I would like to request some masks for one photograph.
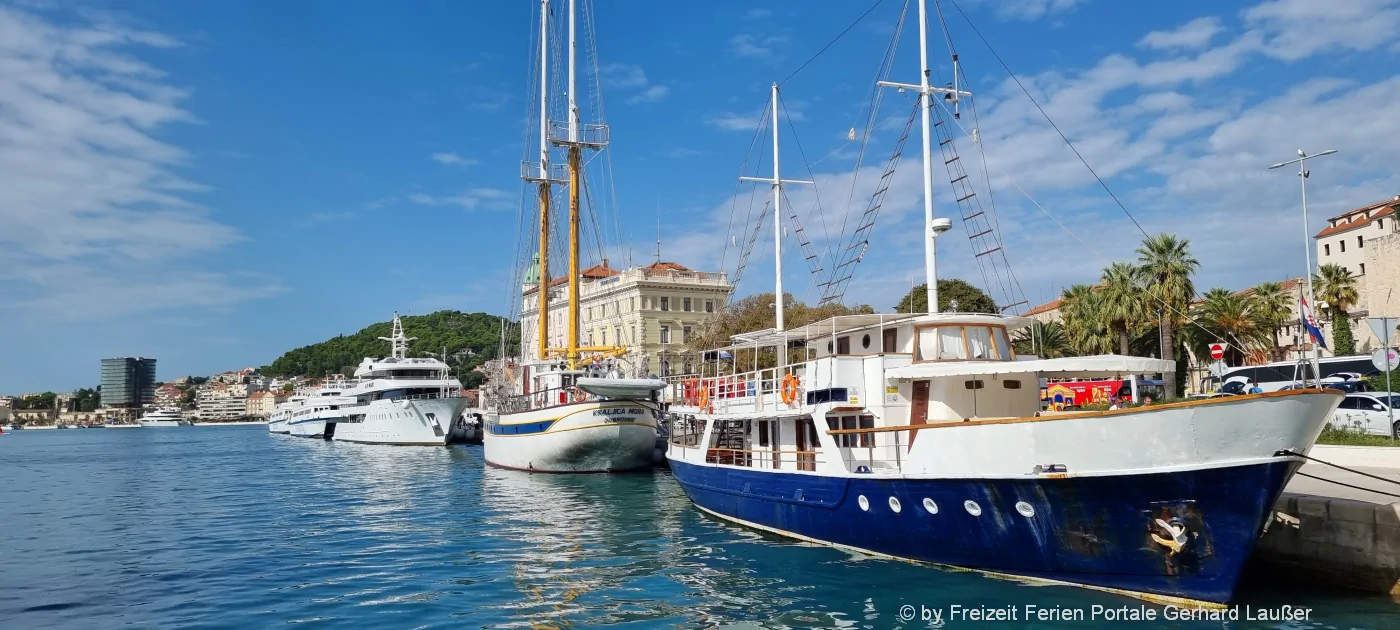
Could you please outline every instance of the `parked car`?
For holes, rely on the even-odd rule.
[[[1329,422],[1333,427],[1349,429],[1358,429],[1367,433],[1400,438],[1400,394],[1384,392],[1348,393]],[[1391,409],[1395,410],[1396,422],[1391,424]]]

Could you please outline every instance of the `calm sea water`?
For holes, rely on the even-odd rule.
[[[364,446],[268,435],[263,427],[196,427],[192,428],[23,431],[0,436],[0,628],[267,627],[296,623],[312,628],[669,628],[1124,627],[1220,628],[1221,622],[1115,624],[1101,621],[996,623],[900,621],[901,605],[947,611],[951,605],[1020,608],[1027,604],[1076,609],[1138,607],[1134,600],[1067,587],[1034,587],[972,574],[869,558],[758,534],[698,514],[668,474],[592,475],[537,475],[484,468],[479,446],[440,448]],[[1249,584],[1238,600],[1257,609],[1289,605],[1313,608],[1310,622],[1238,622],[1229,628],[1400,628],[1400,606],[1384,598]]]

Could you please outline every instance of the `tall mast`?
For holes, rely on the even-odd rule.
[[[548,97],[548,26],[549,0],[541,0],[540,44],[540,155],[539,197],[540,215],[539,258],[539,283],[537,287],[539,309],[538,328],[538,359],[543,360],[548,357],[549,287],[551,278],[548,265],[549,239],[549,215],[551,196],[549,161],[550,146],[549,141]]]
[[[569,0],[568,103],[568,131],[570,144],[568,148],[569,188],[569,285],[567,359],[571,369],[576,367],[580,355],[578,339],[579,307],[579,253],[580,157],[581,151],[578,141],[578,113],[576,101],[575,63],[576,51],[575,0]]]
[[[928,304],[927,313],[938,313],[938,306],[935,238],[940,230],[935,224],[932,180],[933,176],[932,169],[930,111],[933,105],[933,94],[942,94],[947,101],[956,104],[962,96],[971,96],[970,92],[964,91],[954,84],[944,88],[932,87],[929,82],[931,72],[928,61],[926,0],[919,0],[920,72],[920,83],[916,85],[884,81],[876,82],[881,86],[912,90],[919,94],[920,101],[923,166],[925,223],[924,227],[926,295]],[[957,56],[953,55],[953,75],[957,77]],[[944,220],[942,230],[946,230],[948,224]]]
[[[784,184],[814,184],[810,180],[785,180],[780,177],[779,142],[779,84],[773,83],[771,89],[771,120],[773,140],[773,171],[772,178],[740,177],[740,181],[753,181],[768,182],[772,188],[773,204],[775,268],[775,322],[777,331],[785,331],[784,306],[784,296],[782,282],[781,238],[782,234],[782,189]],[[785,352],[779,351],[779,363],[785,363]]]

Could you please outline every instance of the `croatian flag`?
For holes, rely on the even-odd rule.
[[[1308,331],[1313,340],[1326,350],[1327,346],[1311,309],[1305,298],[1300,297],[1300,313],[1302,314],[1301,321]]]

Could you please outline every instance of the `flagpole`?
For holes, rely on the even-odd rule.
[[[1300,178],[1302,197],[1302,205],[1306,268],[1307,297],[1311,301],[1309,311],[1316,307],[1317,302],[1313,285],[1313,272],[1311,256],[1312,249],[1315,245],[1308,224],[1306,182],[1310,174],[1306,167],[1306,160],[1336,153],[1336,150],[1329,150],[1309,156],[1303,149],[1298,149],[1296,159],[1271,165],[1270,170],[1295,163],[1299,166],[1298,174]],[[1321,328],[1317,326],[1318,336],[1313,345],[1313,359],[1314,379],[1317,386],[1321,388],[1320,362]],[[1300,310],[1300,320],[1302,314]]]

